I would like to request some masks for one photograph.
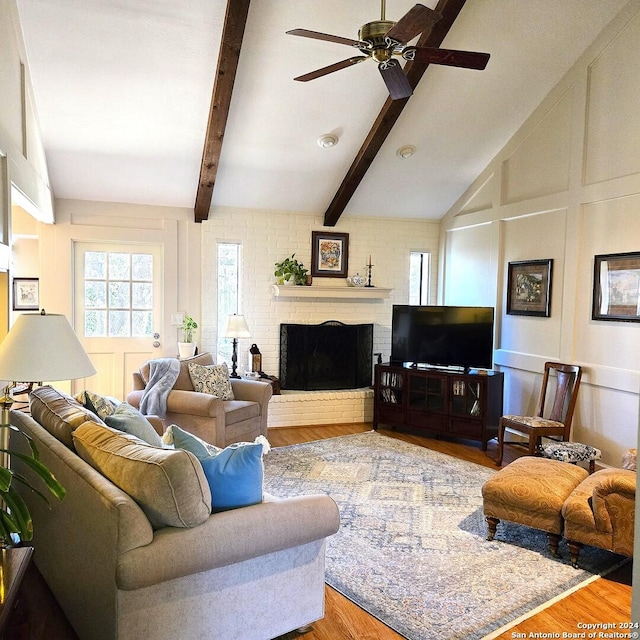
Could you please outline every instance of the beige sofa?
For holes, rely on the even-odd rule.
[[[188,364],[192,362],[203,365],[213,365],[213,359],[211,353],[205,353],[180,361],[180,372],[172,390],[167,397],[167,413],[164,419],[166,425],[174,424],[210,443],[223,448],[233,443],[243,441],[252,441],[259,435],[267,436],[268,403],[272,393],[272,387],[270,383],[241,379],[230,379],[235,399],[224,401],[209,394],[196,392],[191,381],[188,370]],[[134,407],[139,408],[149,378],[150,366],[148,361],[133,376],[133,391],[128,394],[126,400]]]
[[[73,399],[47,386],[32,393],[30,415],[13,411],[10,422],[33,439],[41,458],[68,491],[63,501],[51,501],[51,508],[27,490],[20,490],[34,518],[34,561],[81,640],[197,639],[256,640],[272,638],[317,621],[324,613],[324,562],[326,537],[336,532],[340,523],[337,507],[328,496],[310,496],[279,500],[266,494],[263,503],[210,515],[206,505],[208,485],[196,458],[190,453],[153,447],[129,435],[110,429]],[[150,510],[145,498],[137,501],[99,471],[83,459],[92,448],[114,453],[107,460],[126,455],[111,442],[124,442],[135,453],[122,461],[122,466],[147,462],[150,469],[130,474],[126,469],[117,479],[154,498],[170,494],[172,517],[178,516],[180,526],[160,526],[157,521],[159,510]],[[26,454],[27,446],[22,437],[11,437],[12,449]],[[11,461],[15,471],[30,477],[30,471],[15,455]],[[166,488],[164,478],[178,469],[178,482]]]

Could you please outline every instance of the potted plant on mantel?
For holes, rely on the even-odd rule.
[[[280,262],[276,262],[274,274],[276,276],[278,284],[301,285],[305,285],[306,283],[308,270],[304,267],[303,263],[299,262],[295,257],[295,253]]]
[[[195,353],[197,343],[193,342],[194,333],[198,326],[194,319],[191,316],[185,315],[182,323],[183,341],[178,343],[179,358],[185,358],[192,357]]]

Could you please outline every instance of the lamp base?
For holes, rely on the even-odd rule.
[[[237,373],[237,351],[238,339],[233,337],[232,346],[232,371],[229,378],[241,378]]]
[[[15,383],[11,383],[4,388],[2,397],[0,397],[0,426],[9,426],[10,422],[10,411],[14,402],[14,400],[11,394],[11,390],[15,385]]]

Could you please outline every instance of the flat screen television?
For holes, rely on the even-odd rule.
[[[434,306],[394,305],[392,320],[392,342],[390,359],[392,364],[406,364],[453,368],[472,368],[491,369],[493,365],[493,345],[494,309],[490,307]]]

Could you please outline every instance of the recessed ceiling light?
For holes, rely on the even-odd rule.
[[[396,155],[403,159],[409,158],[416,152],[416,147],[412,145],[406,145],[397,149]]]
[[[334,134],[326,134],[321,136],[317,140],[317,144],[322,148],[330,148],[336,145],[339,141],[338,137]]]

